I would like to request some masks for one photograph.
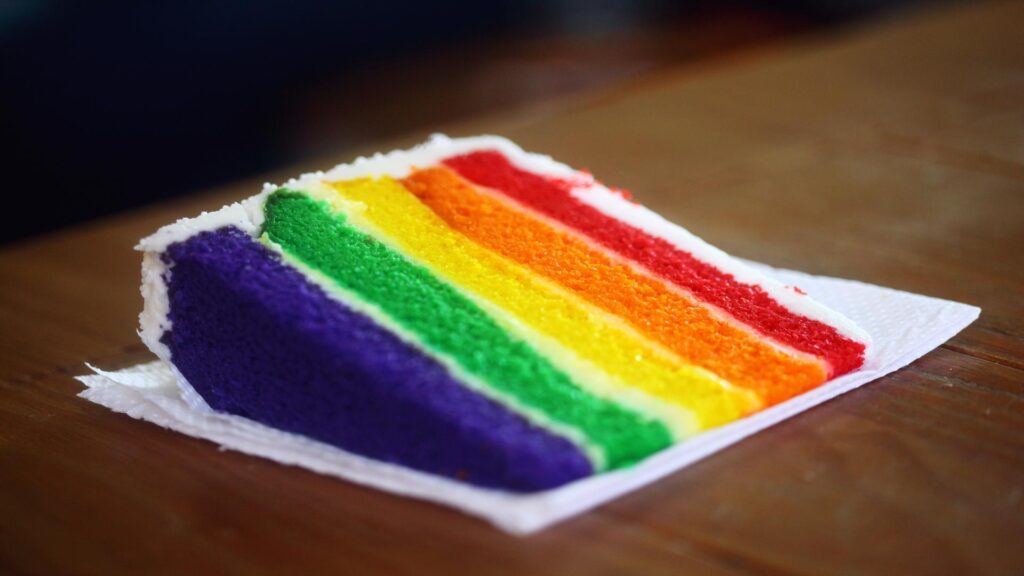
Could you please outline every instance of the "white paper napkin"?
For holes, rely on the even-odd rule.
[[[484,489],[356,455],[313,440],[274,429],[241,417],[193,410],[182,400],[173,372],[159,361],[112,372],[89,367],[96,373],[77,377],[87,387],[80,396],[116,411],[195,437],[207,439],[227,448],[297,466],[391,492],[441,503],[484,518],[512,534],[528,534],[589,509],[665,476],[775,423],[907,365],[952,337],[978,317],[980,308],[849,280],[816,276],[749,263],[786,284],[798,286],[820,302],[843,313],[872,335],[875,343],[864,367],[790,400],[724,426],[708,431],[659,453],[630,468],[591,477],[549,491],[523,495]]]

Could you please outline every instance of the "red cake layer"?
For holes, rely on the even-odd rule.
[[[779,343],[822,358],[830,365],[832,377],[858,368],[864,361],[864,344],[843,336],[831,325],[794,313],[777,302],[760,286],[741,283],[732,276],[682,250],[671,243],[609,216],[579,200],[571,194],[573,183],[562,179],[544,176],[520,169],[498,151],[478,151],[446,159],[443,163],[472,182],[501,192],[521,203],[579,231],[598,243],[690,292],[700,299],[721,309],[740,321]]]

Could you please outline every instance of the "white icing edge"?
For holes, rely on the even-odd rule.
[[[211,411],[211,409],[202,397],[172,363],[170,350],[161,340],[162,335],[172,326],[169,317],[169,305],[165,278],[168,269],[159,252],[146,252],[143,258],[141,291],[144,301],[144,307],[139,317],[140,327],[138,333],[143,343],[167,365],[176,377],[182,399],[192,408],[201,411]]]
[[[283,184],[286,187],[300,188],[307,183],[324,180],[334,181],[346,180],[374,175],[403,178],[418,168],[424,168],[438,164],[447,157],[484,149],[497,150],[515,161],[518,166],[534,172],[568,178],[578,177],[579,173],[545,155],[528,153],[511,141],[500,136],[486,135],[454,139],[442,134],[434,134],[424,143],[407,150],[396,150],[385,154],[379,153],[369,157],[360,157],[350,163],[338,165],[325,172],[321,171],[304,174]]]
[[[212,212],[204,212],[197,217],[180,219],[174,223],[162,227],[155,233],[141,240],[134,248],[143,252],[141,292],[144,303],[143,309],[139,316],[139,336],[143,343],[171,368],[177,378],[183,400],[194,409],[210,411],[209,406],[171,362],[171,352],[160,339],[171,327],[166,281],[166,276],[169,270],[161,255],[169,245],[184,240],[201,232],[215,230],[229,225],[237,227],[254,236],[259,233],[263,220],[262,205],[266,195],[262,193],[240,202],[231,204]]]

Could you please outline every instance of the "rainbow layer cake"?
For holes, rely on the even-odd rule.
[[[863,365],[870,340],[854,323],[793,288],[778,284],[584,173],[495,137],[454,139],[438,136],[416,148],[368,158],[321,173],[308,174],[233,205],[167,226],[143,241],[145,309],[141,317],[143,341],[175,370],[183,393],[193,407],[239,416],[359,455],[478,486],[513,492],[535,492],[631,465],[698,434],[800,395]]]

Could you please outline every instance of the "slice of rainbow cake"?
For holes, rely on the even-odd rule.
[[[223,209],[169,225],[144,240],[142,339],[176,371],[184,396],[191,406],[239,416],[370,458],[488,488],[517,492],[543,491],[602,472],[627,467],[674,444],[803,393],[863,365],[870,338],[851,321],[792,288],[773,281],[589,176],[495,136],[453,139],[437,135],[426,144],[304,176]]]

